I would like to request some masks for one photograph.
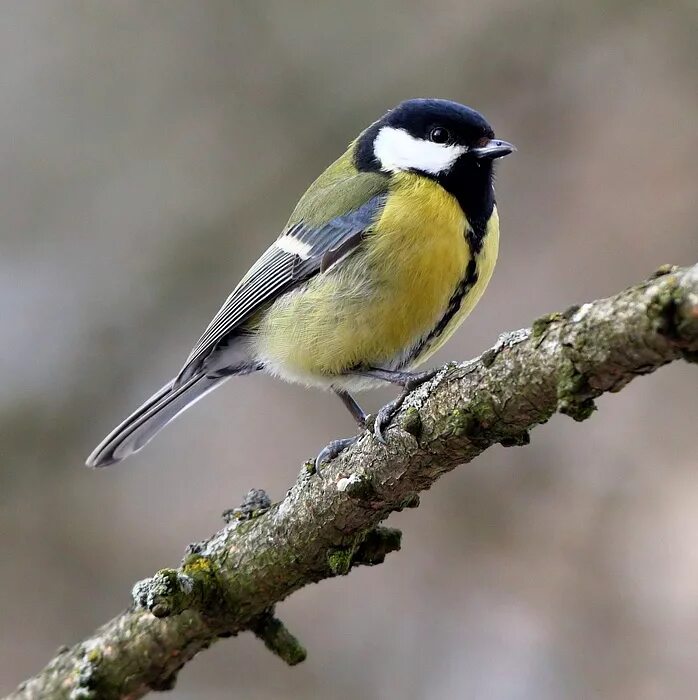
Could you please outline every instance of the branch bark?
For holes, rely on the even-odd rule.
[[[281,502],[273,505],[262,491],[251,491],[242,507],[226,513],[226,526],[205,542],[190,545],[179,568],[163,570],[133,587],[134,604],[83,641],[60,652],[38,675],[22,684],[9,698],[55,698],[84,699],[138,698],[150,691],[173,688],[178,670],[197,653],[218,639],[251,629],[269,649],[291,664],[304,660],[306,651],[274,615],[274,605],[305,585],[348,572],[353,566],[377,564],[400,547],[400,532],[378,526],[391,512],[418,505],[419,493],[457,465],[468,463],[493,444],[511,446],[528,444],[529,430],[559,411],[582,421],[595,410],[594,399],[603,393],[620,391],[634,377],[649,373],[678,358],[698,363],[698,265],[684,269],[663,266],[652,278],[614,296],[539,318],[531,328],[506,334],[493,347],[471,362],[448,365],[431,381],[411,394],[389,428],[387,446],[379,445],[367,432],[350,450],[325,467],[322,478],[314,474],[311,462],[304,465],[294,486]]]

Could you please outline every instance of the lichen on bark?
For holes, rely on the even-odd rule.
[[[253,491],[241,506],[228,512],[225,526],[207,540],[190,545],[179,568],[164,569],[134,587],[134,604],[83,641],[59,653],[40,674],[22,684],[10,698],[131,699],[172,687],[179,669],[198,653],[219,639],[250,629],[287,664],[305,659],[305,650],[274,615],[274,606],[299,588],[332,576],[348,573],[354,566],[380,564],[388,553],[400,549],[400,532],[379,525],[392,512],[419,504],[418,492],[429,488],[443,473],[472,460],[493,444],[527,445],[530,430],[560,410],[576,419],[588,418],[598,395],[619,390],[634,378],[681,358],[693,362],[698,358],[698,265],[687,269],[664,266],[649,279],[616,295],[542,317],[532,327],[503,335],[495,345],[473,361],[445,366],[431,381],[412,392],[386,431],[387,445],[380,445],[366,432],[353,447],[324,467],[322,477],[304,465],[295,484],[280,503],[272,504],[263,492]]]

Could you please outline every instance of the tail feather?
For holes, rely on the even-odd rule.
[[[220,384],[230,377],[207,376],[204,371],[175,386],[175,380],[170,381],[151,397],[137,410],[110,433],[97,447],[87,459],[86,464],[92,467],[103,467],[120,461],[144,447],[157,433],[186,409]]]

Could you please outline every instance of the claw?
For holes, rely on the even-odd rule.
[[[373,430],[375,439],[381,444],[386,445],[387,441],[384,435],[384,430],[401,407],[407,394],[405,391],[401,395],[384,406],[379,410],[374,421]]]
[[[397,398],[391,401],[380,409],[375,419],[373,429],[373,433],[376,440],[383,445],[388,444],[384,435],[384,430],[400,409],[410,392],[431,379],[440,371],[438,370],[430,370],[410,375],[404,383],[404,390]]]
[[[317,474],[320,476],[322,463],[329,462],[340,454],[358,440],[358,436],[348,438],[338,439],[331,442],[318,454],[315,460],[315,469]]]

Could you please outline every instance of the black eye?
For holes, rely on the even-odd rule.
[[[450,137],[449,132],[445,128],[437,127],[433,128],[429,134],[429,140],[435,143],[440,144],[446,143]]]

